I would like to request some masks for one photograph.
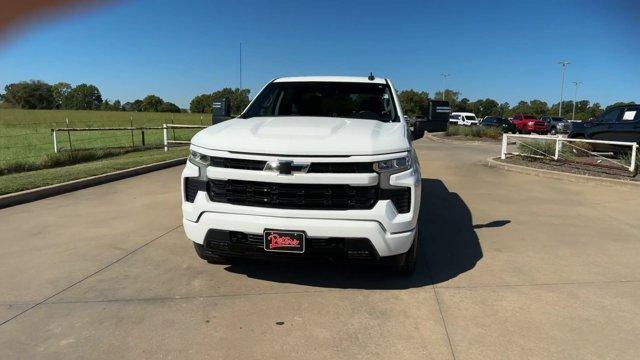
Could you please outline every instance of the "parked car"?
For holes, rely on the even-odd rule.
[[[421,170],[411,141],[424,136],[424,131],[410,131],[393,86],[388,79],[369,77],[322,77],[278,78],[267,84],[239,117],[200,131],[191,139],[190,156],[182,173],[182,209],[184,230],[201,259],[213,262],[240,257],[253,257],[306,259],[317,257],[389,260],[399,273],[408,274],[414,270],[417,253],[418,219],[421,197]]]
[[[459,125],[464,125],[468,126],[473,125],[478,125],[479,122],[475,114],[466,112],[453,112],[450,116],[450,122],[453,122],[458,124]]]
[[[571,122],[561,117],[546,116],[542,116],[541,119],[546,122],[549,128],[549,134],[553,135],[570,133],[571,126]]]
[[[533,115],[522,114],[518,114],[513,116],[512,123],[515,124],[517,132],[523,134],[537,133],[538,134],[548,134],[549,128],[546,122],[537,118],[537,117]]]
[[[501,129],[503,133],[517,133],[516,127],[513,123],[506,119],[500,117],[494,116],[487,116],[481,121],[480,125],[488,127],[497,127]]]
[[[568,138],[583,138],[587,139],[611,141],[633,142],[640,143],[640,105],[628,105],[611,108],[600,115],[587,121],[573,123]],[[625,152],[629,151],[631,147],[624,147],[602,144],[590,144],[595,151],[602,151]]]

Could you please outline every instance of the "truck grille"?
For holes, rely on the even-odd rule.
[[[254,170],[263,170],[265,166],[266,162],[265,161],[240,159],[229,158],[215,157],[211,157],[210,165],[213,167],[229,168],[233,169]]]
[[[374,207],[378,200],[378,190],[377,186],[362,187],[343,185],[290,184],[245,181],[237,180],[210,180],[208,190],[209,196],[212,201],[237,205],[289,209],[328,210],[341,210],[370,209]]]
[[[367,162],[340,162],[336,163],[326,162],[315,162],[310,164],[310,166],[307,172],[310,173],[374,173],[373,163]],[[214,167],[235,169],[263,171],[267,162],[260,160],[255,160],[215,157],[211,157],[210,166]]]
[[[277,253],[267,253],[264,249],[264,241],[263,234],[251,234],[235,231],[229,231],[214,229],[209,229],[205,236],[204,243],[206,249],[213,252],[225,255],[237,255],[251,253],[255,253],[273,256],[287,256],[287,254]],[[369,239],[365,238],[350,238],[336,237],[324,238],[306,237],[305,254],[296,254],[293,256],[324,255],[341,255],[350,258],[360,259],[377,258],[378,256]]]

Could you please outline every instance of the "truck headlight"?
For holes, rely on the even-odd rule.
[[[189,156],[189,160],[196,165],[201,166],[209,166],[210,164],[210,157],[193,150],[190,150]]]
[[[399,172],[410,169],[412,165],[412,159],[409,153],[403,157],[392,159],[375,162],[373,166],[375,171],[380,173],[385,172]]]
[[[529,126],[534,126],[535,124],[535,122],[531,121],[529,122],[528,123]]]

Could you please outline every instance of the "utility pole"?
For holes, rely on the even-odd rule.
[[[575,120],[576,102],[577,98],[577,94],[578,86],[583,83],[580,81],[573,81],[575,82],[571,82],[575,85],[574,98],[573,103],[573,107],[572,120]]]
[[[442,94],[442,100],[445,100],[445,95],[447,87],[446,86],[446,81],[450,74],[446,73],[442,73],[441,76],[443,77],[444,87]]]
[[[561,117],[562,115],[563,93],[565,76],[566,67],[572,62],[565,60],[557,62],[562,66],[561,92],[560,95],[559,111],[559,115],[557,116]]]
[[[242,44],[240,41],[239,54],[239,87],[241,91],[242,89]]]

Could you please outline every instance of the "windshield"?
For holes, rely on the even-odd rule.
[[[564,122],[565,120],[564,118],[560,117],[553,117],[551,118],[553,121],[560,122]]]
[[[535,120],[538,119],[534,116],[530,115],[526,115],[525,114],[524,119],[531,120]]]
[[[398,121],[396,110],[390,87],[386,84],[331,82],[273,82],[268,85],[258,96],[241,117],[246,118],[268,116],[307,116],[352,118],[376,120],[385,122]]]

